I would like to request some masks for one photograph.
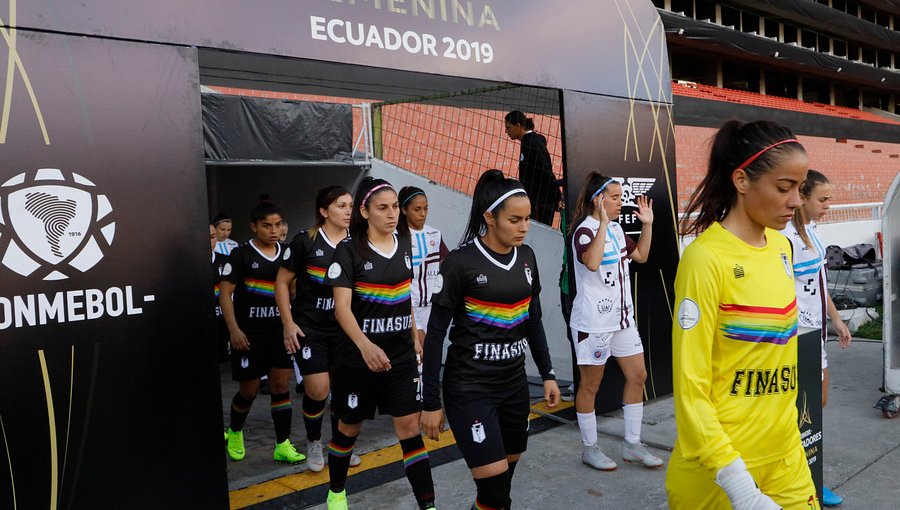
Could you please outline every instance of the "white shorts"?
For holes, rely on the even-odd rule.
[[[605,365],[610,356],[621,358],[643,353],[643,348],[641,340],[636,328],[632,326],[623,330],[601,333],[584,333],[572,328],[572,336],[578,365]]]
[[[427,327],[430,316],[431,310],[431,305],[423,307],[413,307],[414,318],[415,318],[416,329],[428,332],[427,331]]]

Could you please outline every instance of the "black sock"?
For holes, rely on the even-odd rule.
[[[322,420],[326,403],[326,400],[313,400],[307,393],[303,398],[302,404],[303,418],[308,441],[312,442],[321,439]]]
[[[230,413],[230,430],[237,432],[242,430],[246,419],[248,415],[253,402],[255,398],[246,398],[238,391],[233,398],[232,401]]]
[[[435,496],[429,457],[422,436],[418,435],[408,439],[400,440],[400,444],[403,454],[403,463],[406,475],[411,485],[419,506],[422,510],[433,507]]]
[[[292,404],[290,398],[289,393],[281,393],[279,394],[271,393],[271,413],[276,435],[276,444],[279,444],[289,439],[291,430],[292,410]]]
[[[518,461],[508,462],[508,471],[507,471],[510,483],[510,497],[511,495],[511,485],[512,479],[514,475],[515,469]],[[511,509],[511,497],[507,499],[506,509],[508,510]]]
[[[334,427],[333,436],[328,446],[328,458],[330,478],[330,488],[332,492],[338,493],[344,490],[351,456],[356,439],[356,437],[348,437]]]
[[[339,419],[334,413],[335,412],[331,412],[330,415],[331,437],[335,437],[337,435],[338,431],[338,427]]]
[[[509,475],[507,471],[491,477],[474,480],[477,488],[477,498],[474,509],[499,510],[504,509],[509,500],[510,492]]]

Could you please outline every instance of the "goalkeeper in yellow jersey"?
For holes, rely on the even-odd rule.
[[[713,139],[708,173],[691,198],[686,217],[699,212],[686,231],[698,237],[686,249],[678,268],[675,285],[677,313],[673,327],[674,396],[678,435],[667,473],[666,488],[672,510],[733,508],[737,510],[820,509],[800,438],[797,420],[797,336],[798,312],[793,276],[791,243],[777,231],[783,229],[801,203],[799,187],[806,177],[809,164],[805,150],[788,128],[766,121],[743,124],[733,120],[722,127]]]

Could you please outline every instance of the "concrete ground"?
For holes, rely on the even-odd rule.
[[[829,405],[824,412],[825,483],[845,498],[844,509],[900,509],[900,419],[888,420],[873,405],[881,395],[879,388],[882,383],[882,345],[875,342],[855,341],[850,349],[842,351],[833,341],[827,347],[831,372]],[[576,425],[567,424],[533,435],[513,482],[513,500],[515,509],[546,509],[667,508],[664,486],[665,469],[650,470],[620,462],[620,468],[613,472],[597,472],[580,463],[580,439]],[[232,489],[273,478],[278,472],[272,470],[270,439],[272,433],[266,399],[257,403],[252,415],[253,433],[248,432],[248,460],[238,464],[229,462],[230,485]],[[439,509],[468,510],[474,498],[475,488],[464,462],[457,460],[433,469]],[[415,510],[416,506],[406,479],[402,478],[353,494],[351,475],[349,503],[352,509],[383,510]],[[642,438],[655,454],[667,461],[675,438],[674,416],[671,398],[662,398],[647,404]],[[600,418],[601,446],[612,458],[621,458],[622,419],[620,411]],[[363,453],[393,443],[389,421],[381,419],[365,426],[360,449]],[[309,504],[299,505],[293,495],[289,494],[260,505],[265,508],[309,508]],[[283,468],[290,473],[304,470],[302,466]],[[250,437],[266,446],[250,446]],[[295,438],[303,437],[299,428],[295,428]],[[325,510],[325,504],[310,508]],[[301,427],[299,419],[295,419],[295,427]]]

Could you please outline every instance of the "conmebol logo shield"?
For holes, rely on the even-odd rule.
[[[30,179],[28,173],[21,173],[0,184],[0,264],[23,276],[39,276],[45,280],[58,280],[67,278],[75,270],[84,272],[92,268],[103,258],[105,249],[111,245],[115,234],[115,223],[109,216],[113,209],[106,195],[95,193],[95,183],[74,172],[65,175],[60,169],[39,169]]]

